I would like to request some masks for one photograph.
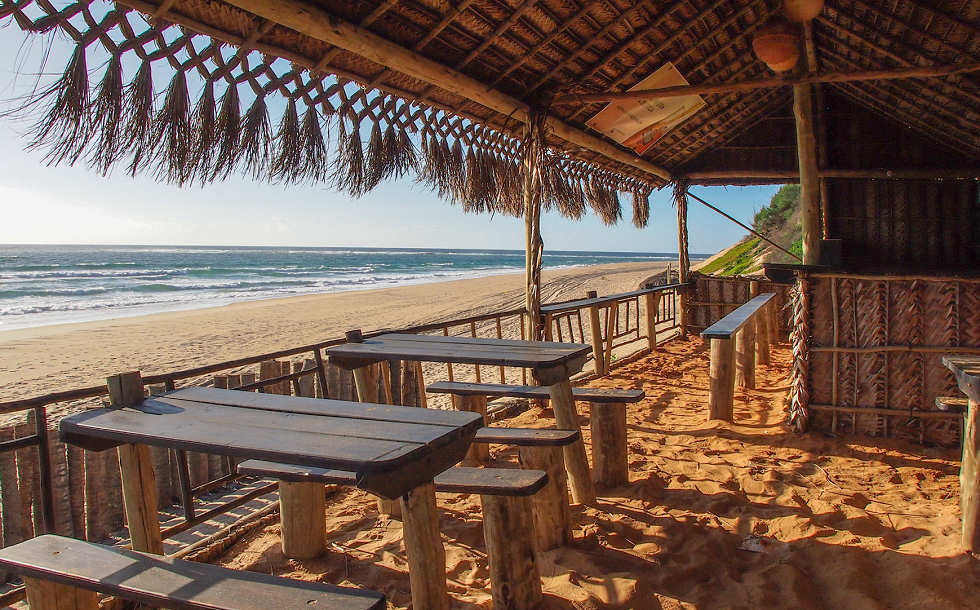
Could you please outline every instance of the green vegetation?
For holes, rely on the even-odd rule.
[[[754,216],[753,227],[756,231],[765,234],[770,231],[783,227],[798,206],[800,197],[800,184],[785,184],[772,197],[769,205],[758,211]]]
[[[802,258],[803,253],[802,240],[802,236],[793,243],[789,249],[792,253],[801,258]]]
[[[755,259],[765,247],[760,238],[753,238],[742,242],[731,248],[726,252],[700,269],[701,273],[724,275],[737,275],[754,271],[760,268],[755,263]]]

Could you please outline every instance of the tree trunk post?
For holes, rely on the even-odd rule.
[[[546,118],[544,114],[532,111],[529,115],[524,137],[523,180],[523,212],[525,223],[526,264],[525,275],[525,306],[527,314],[527,338],[532,341],[541,341],[541,268],[543,252],[543,242],[540,231],[542,177],[541,172],[544,165],[543,152]]]
[[[404,541],[409,567],[409,573],[413,607],[437,610],[449,610],[449,599],[446,578],[446,556],[440,534],[435,496],[434,484],[430,482],[419,486],[405,494],[400,500],[404,526]]]
[[[464,395],[459,397],[459,410],[479,413],[483,419],[483,426],[487,425],[486,415],[487,409],[487,397],[482,395]],[[463,466],[484,466],[488,464],[490,455],[489,450],[489,444],[485,443],[474,443],[470,444],[467,454],[463,461]]]
[[[563,447],[564,460],[574,501],[585,505],[594,504],[596,496],[583,441],[581,439]],[[566,379],[548,386],[549,393],[558,428],[575,430],[580,429],[579,418],[575,405],[570,382]]]
[[[612,488],[627,484],[629,480],[626,426],[626,403],[591,403],[591,428],[593,463],[593,476],[596,484],[608,488]]]
[[[604,366],[605,362],[604,354],[599,311],[597,305],[591,305],[589,308],[589,319],[591,339],[591,344],[593,349],[594,369],[596,375],[601,376],[605,374],[605,370]],[[597,291],[593,290],[589,290],[586,295],[586,299],[593,299],[597,298]]]
[[[535,559],[531,533],[532,527],[531,502],[529,498],[491,495],[481,495],[484,534],[490,570],[491,595],[494,609],[520,609],[537,607],[542,598],[542,585]]]
[[[95,592],[45,580],[25,577],[24,582],[26,588],[27,600],[31,610],[96,610],[100,609],[97,592]]]
[[[646,313],[646,327],[648,343],[648,348],[651,352],[655,350],[657,345],[656,328],[656,321],[661,297],[660,293],[649,293],[644,296]]]
[[[755,379],[755,358],[756,348],[755,325],[754,321],[749,321],[736,335],[736,375],[735,382],[736,386],[748,389],[756,388]]]
[[[734,342],[730,339],[711,338],[710,343],[710,376],[709,399],[709,420],[718,419],[731,422],[733,417],[734,373]]]
[[[279,480],[279,498],[282,536],[281,541],[283,554],[288,558],[299,559],[310,559],[322,555],[325,550],[325,532],[326,528],[325,509],[325,489],[323,483],[313,482],[290,482]]]
[[[810,265],[820,264],[821,235],[818,164],[813,119],[812,89],[810,84],[798,84],[793,86],[794,100],[794,113],[797,137],[798,155],[800,170],[802,224],[803,264]]]
[[[690,267],[688,244],[687,211],[688,207],[687,194],[687,184],[683,182],[677,182],[674,188],[674,195],[677,212],[678,232],[678,282],[683,285],[687,284]],[[679,291],[679,304],[676,311],[681,336],[686,336],[687,332],[686,326],[688,322],[687,317],[687,296],[683,286]]]
[[[968,402],[964,423],[962,460],[960,474],[960,485],[961,489],[960,502],[962,518],[962,544],[964,549],[972,553],[980,552],[980,471],[978,471],[978,459],[980,452],[980,436],[977,429],[977,417],[978,403],[971,398]]]
[[[769,346],[770,342],[768,318],[771,301],[758,311],[753,322],[756,333],[755,354],[756,364],[770,365],[770,361]],[[760,285],[758,281],[752,281],[750,284],[750,297],[757,297],[760,293]]]
[[[531,498],[534,525],[532,535],[535,551],[548,551],[572,542],[572,536],[569,497],[566,473],[561,448],[552,446],[522,446],[518,449],[521,468],[546,471],[549,482]]]

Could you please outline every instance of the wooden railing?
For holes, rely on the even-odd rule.
[[[16,461],[5,456],[0,465],[4,487],[11,481],[25,481],[26,488],[16,487],[18,504],[32,508],[19,538],[4,536],[4,547],[36,534],[56,532],[99,541],[122,524],[121,507],[101,505],[92,510],[119,510],[119,514],[92,520],[86,499],[80,516],[59,514],[93,488],[112,485],[105,469],[113,465],[104,455],[63,445],[56,439],[50,439],[49,412],[57,407],[59,413],[98,406],[107,395],[105,384],[50,393],[45,395],[0,402],[0,415],[31,412],[33,433],[0,442],[0,454],[35,449],[36,458],[20,453]],[[340,337],[320,342],[191,368],[148,375],[142,379],[153,394],[193,385],[210,385],[256,391],[353,399],[353,383],[323,359],[323,349],[345,341]],[[560,341],[598,343],[603,373],[608,371],[613,349],[647,339],[641,351],[653,348],[658,337],[675,327],[676,284],[633,292],[546,305],[551,337]],[[177,474],[161,501],[177,501],[182,508],[182,519],[162,532],[165,540],[273,490],[275,486],[262,486],[242,495],[231,502],[203,512],[195,511],[194,498],[240,479],[229,460],[219,457],[154,449],[154,466]],[[364,333],[365,337],[394,332],[492,337],[524,337],[524,309],[510,309],[399,329],[381,329]],[[528,382],[528,370],[503,367],[484,368],[464,365],[443,364],[447,379],[471,378],[480,381],[489,373],[503,383]],[[398,403],[402,398],[396,376],[385,366],[385,396]],[[582,310],[604,314],[606,323],[589,326],[588,334],[582,324]],[[0,607],[20,599],[16,593],[0,594]],[[32,471],[21,478],[20,464],[31,464]],[[64,471],[85,473],[81,476],[63,476]],[[94,522],[109,524],[99,529],[89,526]],[[59,468],[53,466],[51,456],[56,455]],[[54,470],[59,471],[58,486],[54,481]]]
[[[700,335],[710,341],[710,366],[709,419],[719,419],[731,422],[733,417],[734,390],[737,383],[740,387],[755,388],[755,366],[758,354],[766,363],[774,325],[772,302],[776,296],[774,292],[757,296],[742,305],[703,331]]]

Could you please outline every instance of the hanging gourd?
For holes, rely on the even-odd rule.
[[[800,56],[799,41],[799,35],[796,27],[781,17],[775,17],[759,28],[752,42],[753,49],[758,58],[764,62],[773,70],[777,72],[785,72],[795,67]]]
[[[801,23],[812,20],[818,16],[824,5],[824,0],[785,0],[783,10],[784,14],[792,21]]]

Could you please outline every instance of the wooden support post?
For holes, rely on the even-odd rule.
[[[608,315],[606,321],[606,344],[604,354],[604,370],[607,375],[611,368],[614,338],[616,334],[618,325],[618,302],[614,301],[608,306]]]
[[[678,283],[687,284],[690,265],[688,246],[689,240],[687,224],[687,210],[688,206],[687,193],[687,184],[683,182],[676,182],[674,189],[674,195],[677,212],[678,232]],[[681,336],[686,336],[687,332],[686,305],[687,296],[683,288],[678,290],[679,302],[675,313]]]
[[[649,293],[644,296],[646,313],[646,329],[648,341],[648,347],[650,351],[655,350],[657,345],[656,328],[656,321],[661,297],[661,293]]]
[[[150,450],[147,445],[125,444],[118,447],[118,451],[124,507],[133,550],[162,554],[163,548],[159,524],[157,491]],[[120,374],[106,378],[111,408],[129,407],[140,403],[144,397],[143,384],[139,371]]]
[[[574,501],[583,504],[594,504],[596,496],[583,441],[579,440],[563,447],[564,460]],[[549,393],[558,428],[563,429],[580,429],[579,418],[575,405],[570,382],[567,379],[548,386]]]
[[[457,404],[459,410],[480,413],[483,419],[483,426],[487,425],[486,415],[487,407],[487,397],[480,395],[465,395],[459,397]],[[489,462],[489,445],[486,443],[471,443],[468,451],[463,461],[463,465],[468,466],[474,466],[487,465]]]
[[[768,329],[767,333],[771,344],[782,343],[781,333],[782,326],[779,321],[780,310],[774,298],[766,306],[766,310],[764,316]]]
[[[283,554],[288,558],[299,559],[310,559],[320,556],[325,550],[325,491],[323,483],[311,482],[297,482],[279,481],[279,497],[282,535],[281,541]]]
[[[736,371],[735,382],[738,387],[750,389],[755,389],[755,358],[756,342],[754,322],[750,321],[736,334]]]
[[[709,399],[709,419],[718,419],[731,422],[733,417],[734,375],[734,345],[732,339],[725,339],[711,338],[710,343],[710,376]]]
[[[769,334],[769,322],[766,320],[771,302],[764,305],[762,309],[755,314],[753,322],[756,334],[755,349],[755,358],[757,364],[770,365],[769,345],[770,341]],[[760,285],[758,281],[752,281],[750,284],[750,297],[757,297],[760,293]]]
[[[24,581],[28,603],[31,610],[99,610],[98,596],[96,592],[78,588],[46,580],[24,577]]]
[[[591,403],[591,426],[593,465],[593,477],[596,484],[608,488],[616,487],[627,484],[629,480],[626,426],[626,403]]]
[[[968,402],[964,423],[962,460],[960,474],[960,501],[962,520],[962,544],[964,549],[972,553],[980,552],[980,471],[978,471],[978,459],[980,459],[980,434],[977,429],[978,403],[971,398]]]
[[[540,231],[540,222],[542,191],[542,169],[544,165],[544,148],[546,115],[531,110],[528,116],[527,126],[523,137],[524,157],[522,165],[523,181],[523,211],[525,222],[526,265],[525,274],[526,289],[525,294],[525,306],[528,324],[528,340],[541,341],[541,269],[544,246]]]
[[[546,446],[520,446],[519,457],[522,468],[545,471],[548,476],[548,483],[531,498],[534,525],[532,535],[535,551],[545,551],[560,547],[573,541],[572,535],[567,477],[560,447]]]
[[[818,166],[814,126],[811,84],[798,84],[793,86],[794,100],[794,114],[796,127],[798,155],[800,170],[802,225],[803,265],[818,265],[820,260],[821,234]]]
[[[544,322],[543,326],[544,334],[544,341],[553,341],[553,318],[552,314],[548,313],[544,315]]]
[[[591,338],[591,342],[593,349],[594,368],[596,376],[601,376],[605,374],[605,370],[604,366],[605,362],[599,312],[598,306],[594,305],[589,307],[589,317]],[[597,298],[597,291],[591,290],[587,292],[586,298],[591,299]]]
[[[434,484],[430,482],[419,486],[405,494],[400,500],[404,523],[404,540],[407,556],[413,607],[435,610],[449,610],[449,599],[446,578],[446,557],[440,534],[435,496]]]
[[[542,599],[542,586],[532,543],[532,519],[530,498],[524,497],[481,495],[484,534],[490,570],[491,595],[494,609],[521,609],[537,607]]]

